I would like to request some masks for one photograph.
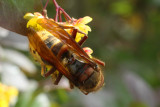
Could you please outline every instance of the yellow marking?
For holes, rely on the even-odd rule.
[[[59,39],[47,31],[45,30],[39,30],[41,31],[37,31],[37,35],[38,33],[39,37],[42,37],[40,38],[44,41],[50,37],[48,36],[53,36],[52,40],[54,40],[54,44],[51,46],[53,47],[57,44],[61,42]]]
[[[42,61],[40,56],[33,47],[32,44],[29,44],[30,50],[31,55],[35,58],[33,59],[36,60],[41,63]],[[32,52],[35,51],[35,53]]]

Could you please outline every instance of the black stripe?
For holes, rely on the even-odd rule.
[[[44,43],[48,46],[46,47],[51,48],[53,44],[55,44],[56,39],[51,35],[48,35],[48,37],[45,41],[44,39]]]
[[[57,54],[58,54],[60,50],[63,45],[63,43],[59,42],[61,43],[58,43],[52,47],[51,51],[57,56]]]

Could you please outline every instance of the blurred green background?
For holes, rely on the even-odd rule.
[[[86,16],[92,17],[93,21],[89,25],[93,31],[88,34],[89,37],[83,46],[88,46],[92,48],[94,52],[92,55],[104,61],[107,65],[103,68],[105,79],[105,84],[103,88],[97,92],[88,95],[84,95],[77,89],[69,90],[67,81],[63,79],[58,87],[53,85],[50,78],[45,79],[40,74],[40,65],[33,60],[28,50],[28,43],[27,38],[5,30],[1,28],[0,37],[0,79],[3,84],[15,86],[20,91],[16,101],[12,106],[19,107],[160,107],[160,36],[160,0],[56,0],[59,4],[71,17],[78,18]],[[47,8],[49,17],[54,17],[55,13],[55,9],[51,0]],[[28,4],[27,7],[34,8]],[[26,8],[20,8],[20,10],[24,10]],[[21,4],[17,5],[20,7]]]

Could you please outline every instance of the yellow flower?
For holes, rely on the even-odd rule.
[[[88,34],[88,31],[91,31],[91,28],[87,25],[85,25],[92,21],[92,18],[88,16],[85,16],[85,17],[78,19],[71,18],[73,19],[73,22],[69,23],[65,23],[64,25],[71,26],[73,26],[77,29],[85,33],[86,34]],[[77,42],[81,40],[81,39],[84,35],[85,34],[77,33],[75,41]],[[72,34],[72,31],[74,30],[68,29],[64,29],[70,34]]]
[[[18,90],[16,88],[9,86],[4,85],[0,83],[0,107],[9,107],[9,103],[17,96],[18,96]]]
[[[88,30],[89,31],[91,32],[91,28],[87,25],[85,25],[92,21],[92,18],[88,16],[86,16],[84,17],[79,19],[74,22],[73,25],[74,26],[80,30],[81,31],[87,34],[88,34]],[[81,40],[81,38],[85,35],[83,34],[77,33],[75,41],[77,41],[77,42]]]
[[[44,18],[40,13],[36,12],[34,14],[30,13],[26,13],[23,18],[27,20],[29,20],[27,24],[27,28],[31,27],[35,30],[37,31],[42,30],[44,29],[38,24],[37,25],[37,20],[40,18]]]

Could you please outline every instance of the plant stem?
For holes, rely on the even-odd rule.
[[[58,19],[61,23],[62,21],[61,13],[63,13],[64,16],[67,21],[70,20],[72,20],[70,16],[65,12],[63,8],[60,7],[56,1],[57,0],[53,0],[54,6],[55,4],[56,12],[55,21],[58,22]],[[42,15],[45,16],[44,10],[46,10],[46,8],[49,2],[49,0],[47,0],[47,1],[43,9]]]
[[[55,21],[58,21],[58,17],[60,22],[62,22],[61,13],[62,12],[63,13],[65,18],[67,21],[72,19],[71,18],[64,10],[64,9],[61,8],[56,1],[57,0],[53,0],[54,6],[55,4],[56,12]]]
[[[60,7],[56,1],[57,0],[53,0],[54,6],[55,4],[56,9],[59,8],[60,8]]]
[[[49,0],[47,0],[47,1],[43,9],[44,10],[46,10],[46,8],[49,2]]]

